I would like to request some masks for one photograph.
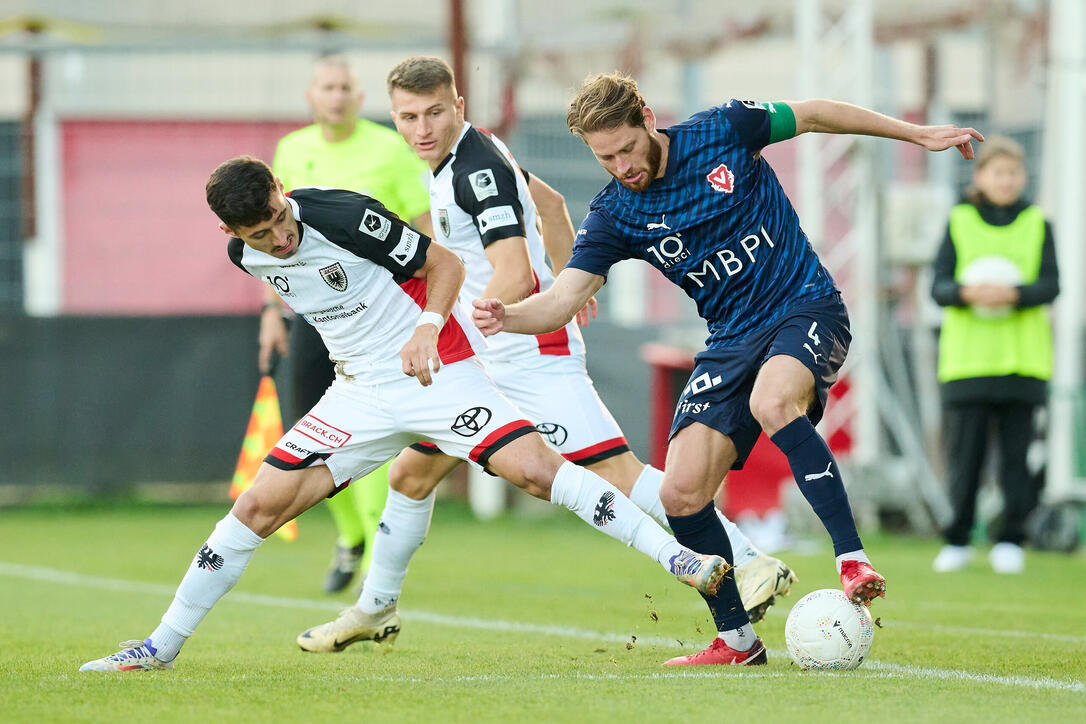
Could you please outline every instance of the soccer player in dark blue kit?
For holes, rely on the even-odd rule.
[[[956,147],[965,159],[973,158],[972,140],[984,141],[975,129],[910,124],[852,105],[822,99],[777,104],[731,100],[666,129],[657,129],[655,117],[631,78],[617,74],[590,76],[571,103],[567,120],[571,132],[581,137],[613,179],[595,198],[578,234],[572,257],[551,288],[508,307],[494,299],[475,300],[474,323],[484,332],[546,333],[567,323],[602,286],[611,265],[633,257],[649,262],[689,295],[708,324],[709,337],[676,407],[660,496],[676,539],[694,550],[733,560],[728,540],[713,508],[713,497],[728,470],[741,468],[762,430],[786,456],[800,489],[831,535],[844,593],[863,605],[885,594],[885,579],[875,571],[863,549],[837,465],[828,447],[815,428],[851,341],[847,312],[835,283],[810,246],[792,206],[760,149],[806,132],[861,134],[909,141],[934,152]],[[765,647],[753,631],[730,573],[716,596],[706,598],[719,632],[705,651],[669,660],[667,665],[765,664]]]

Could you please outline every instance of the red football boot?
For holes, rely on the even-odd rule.
[[[704,650],[694,654],[673,658],[665,662],[664,666],[717,665],[765,665],[767,661],[766,650],[760,638],[756,639],[752,647],[747,651],[736,651],[727,646],[721,637],[715,637],[709,647]]]
[[[870,564],[865,562],[852,560],[844,560],[842,564],[840,576],[844,593],[851,601],[868,606],[876,596],[885,597],[886,582],[884,578],[872,568]]]

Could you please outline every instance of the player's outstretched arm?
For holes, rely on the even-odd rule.
[[[466,274],[462,261],[453,253],[437,243],[432,243],[427,247],[425,263],[415,272],[414,277],[426,279],[426,306],[421,314],[414,333],[401,350],[402,369],[406,375],[415,376],[424,387],[432,384],[432,374],[437,372],[441,365],[437,347],[440,330],[450,313]]]
[[[851,104],[822,99],[813,99],[799,102],[787,102],[795,115],[797,135],[807,132],[856,134],[888,138],[910,142],[932,151],[939,151],[956,147],[964,159],[972,159],[974,155],[971,141],[983,142],[984,136],[972,128],[961,128],[954,125],[939,125],[923,126],[906,122]]]
[[[544,292],[533,295],[518,303],[506,306],[500,300],[491,298],[473,300],[473,321],[484,335],[491,336],[501,331],[525,334],[542,334],[554,331],[568,323],[603,285],[604,277],[573,268],[566,268],[557,277],[554,284]]]

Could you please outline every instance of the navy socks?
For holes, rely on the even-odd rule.
[[[730,565],[734,560],[730,542],[716,513],[715,505],[711,502],[699,512],[686,516],[666,516],[677,542],[699,553],[722,556]],[[708,604],[718,631],[737,629],[749,623],[749,617],[744,609],[735,582],[734,567],[726,575],[716,596],[702,596]]]
[[[800,490],[822,522],[833,541],[835,556],[861,550],[862,546],[837,464],[825,442],[817,432],[807,417],[800,416],[774,434],[770,439],[786,456]]]

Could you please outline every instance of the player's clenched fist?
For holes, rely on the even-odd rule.
[[[432,374],[437,372],[442,365],[437,351],[438,331],[435,325],[429,324],[420,324],[410,339],[400,351],[403,372],[409,376],[415,376],[422,386],[429,386],[433,382]]]
[[[472,319],[477,328],[486,336],[492,336],[503,330],[505,315],[505,306],[499,299],[489,298],[487,299],[477,299],[473,301]]]

